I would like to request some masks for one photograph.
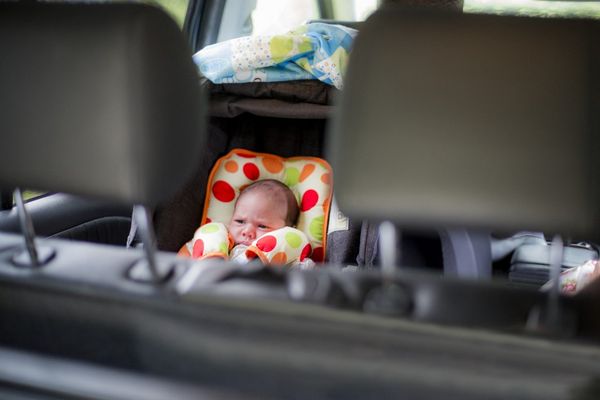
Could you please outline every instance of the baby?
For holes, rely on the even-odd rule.
[[[232,217],[228,225],[212,222],[201,226],[196,232],[192,240],[182,247],[179,254],[201,259],[216,257],[234,260],[243,263],[258,257],[263,263],[283,265],[292,264],[306,268],[311,261],[307,258],[312,249],[305,234],[294,227],[299,215],[299,208],[295,196],[287,186],[276,180],[267,179],[253,183],[242,191],[235,204]]]
[[[264,234],[286,226],[294,226],[299,214],[299,208],[293,192],[284,184],[275,180],[262,180],[252,184],[242,191],[235,205],[234,212],[228,228],[235,245],[241,244],[248,246],[256,239]]]

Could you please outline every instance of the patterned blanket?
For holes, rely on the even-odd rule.
[[[309,79],[318,79],[339,89],[343,88],[343,78],[350,50],[357,31],[344,26],[321,23],[309,23],[282,35],[256,36],[238,38],[208,46],[194,55],[193,59],[204,76],[214,83],[270,82]]]

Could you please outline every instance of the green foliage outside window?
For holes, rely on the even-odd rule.
[[[538,17],[591,18],[600,19],[600,1],[551,1],[529,0],[464,0],[464,4],[463,8],[464,12],[506,15],[532,16]]]
[[[24,190],[23,193],[23,197],[24,201],[35,198],[47,193],[47,192],[34,191],[28,190]]]
[[[189,0],[142,0],[146,3],[156,5],[164,9],[169,14],[173,17],[179,26],[182,27],[184,22],[188,4]]]

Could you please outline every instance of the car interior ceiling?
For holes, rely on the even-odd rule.
[[[597,378],[598,351],[585,354],[567,344],[597,342],[600,332],[599,299],[591,290],[569,298],[484,280],[491,275],[490,231],[513,232],[523,227],[597,241],[599,187],[584,184],[597,178],[597,130],[598,80],[598,21],[538,20],[409,10],[395,5],[385,6],[361,26],[343,94],[320,83],[220,85],[199,81],[181,31],[160,11],[138,4],[4,4],[0,5],[0,45],[4,50],[0,109],[11,109],[2,122],[2,131],[11,132],[0,151],[0,184],[4,187],[33,187],[108,200],[116,209],[97,218],[118,215],[118,233],[98,233],[97,237],[122,237],[129,227],[131,206],[135,205],[145,248],[130,249],[57,239],[36,239],[39,263],[23,247],[22,235],[0,232],[0,395],[36,391],[42,399],[82,395],[100,399],[116,388],[124,398],[164,398],[166,387],[173,398],[195,398],[200,392],[212,396],[277,398],[293,387],[295,397],[354,397],[406,395],[502,398],[519,394],[505,385],[506,380],[518,380],[530,398],[558,398],[578,377]],[[236,146],[283,156],[312,155],[330,159],[336,172],[336,199],[351,218],[349,230],[331,239],[330,266],[318,270],[285,272],[253,266],[246,270],[224,263],[209,263],[201,274],[192,261],[172,255],[198,226],[209,170],[217,158]],[[469,379],[458,384],[451,370],[469,371],[484,350],[489,357],[482,371],[487,387]],[[444,269],[446,274],[480,279],[446,279],[395,268],[399,259],[405,264]],[[401,228],[398,242],[378,243],[378,222],[389,219]],[[17,365],[40,363],[73,373],[72,379],[55,382],[48,370],[25,371]],[[440,386],[410,372],[416,367],[428,369]],[[387,244],[395,258],[381,270],[368,268],[389,259],[383,253]],[[116,385],[100,389],[89,376],[102,376]],[[544,73],[522,61],[535,53]],[[353,274],[338,268],[349,263],[366,267]],[[462,253],[465,243],[486,251]],[[40,164],[22,165],[23,157],[34,157]],[[141,29],[133,36],[128,27],[134,20]],[[34,35],[58,45],[40,46]],[[433,202],[418,197],[424,186]],[[405,134],[417,126],[420,140]],[[544,346],[548,338],[568,345]],[[559,368],[569,356],[569,373]],[[148,376],[159,386],[153,394]],[[574,78],[560,81],[565,70]],[[560,390],[543,389],[551,382]],[[159,251],[153,252],[154,231]],[[512,334],[509,339],[489,331]],[[38,59],[47,60],[39,71]]]

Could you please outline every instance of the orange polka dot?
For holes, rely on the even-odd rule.
[[[178,256],[191,257],[191,255],[185,244],[179,251],[177,254]]]
[[[272,264],[283,265],[287,263],[287,256],[285,252],[278,252],[272,257],[271,262]]]
[[[280,172],[283,168],[283,164],[279,159],[272,157],[265,157],[262,162],[267,171],[271,173],[276,173]]]
[[[321,181],[326,184],[330,184],[331,180],[331,177],[329,173],[326,173],[321,176]]]
[[[245,185],[241,185],[239,189],[240,191],[241,192],[247,188],[250,184],[243,184]]]
[[[314,164],[308,164],[304,166],[300,175],[299,181],[302,182],[308,178],[312,173],[315,169],[315,168]]]
[[[225,162],[225,168],[227,172],[233,173],[237,172],[238,168],[238,165],[236,161],[232,160]]]

